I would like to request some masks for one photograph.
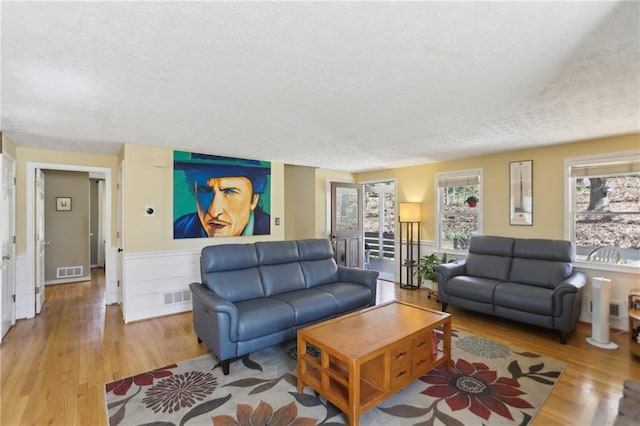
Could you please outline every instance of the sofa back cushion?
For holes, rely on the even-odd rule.
[[[547,288],[553,288],[572,274],[573,267],[571,262],[574,257],[575,247],[572,242],[564,240],[534,239],[516,239],[514,247],[514,258],[510,274],[509,281],[527,284]]]
[[[312,287],[323,284],[335,282],[339,281],[338,267],[333,257],[333,251],[330,243],[328,239],[309,239],[297,241],[298,249],[300,256],[302,269],[307,287]]]
[[[233,302],[256,298],[264,296],[260,273],[258,267],[258,262],[256,250],[254,244],[222,244],[203,248],[201,252],[201,276],[203,285],[223,298]]]
[[[515,238],[492,236],[473,236],[470,238],[469,249],[469,253],[483,254],[488,255],[512,257],[513,253]]]
[[[299,258],[298,247],[295,241],[273,241],[269,242],[259,242],[255,243],[262,283],[265,295],[268,296],[302,289],[306,287],[303,273]]]
[[[469,254],[466,261],[466,275],[492,279],[502,281],[508,281],[511,265],[514,242],[513,238],[491,236],[474,236],[470,238]]]
[[[513,257],[518,257],[535,259],[550,260],[565,262],[572,262],[575,254],[575,246],[571,241],[563,240],[541,239],[516,239],[514,243],[513,252]]]

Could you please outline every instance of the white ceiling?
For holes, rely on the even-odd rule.
[[[2,2],[2,91],[1,130],[19,146],[116,154],[124,142],[163,146],[197,152],[275,161],[354,172],[409,165],[640,131],[640,2],[179,2]]]

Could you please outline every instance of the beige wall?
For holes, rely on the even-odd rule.
[[[284,220],[285,224],[285,239],[289,240],[298,239],[311,238],[315,237],[316,200],[315,193],[308,188],[315,188],[315,183],[316,169],[311,167],[285,165],[285,216]]]
[[[110,168],[112,176],[112,194],[116,195],[116,181],[118,160],[118,156],[77,153],[20,147],[18,146],[16,150],[17,169],[16,202],[17,215],[16,220],[17,244],[17,253],[26,253],[26,166],[27,162],[32,162],[67,165],[90,167]],[[112,223],[111,227],[112,233],[111,239],[115,242],[116,222],[116,202],[115,197],[112,197]]]
[[[393,177],[397,179],[397,202],[410,201],[417,202],[422,201],[424,218],[422,229],[422,240],[435,240],[435,174],[442,172],[479,168],[483,169],[483,199],[479,200],[483,211],[483,234],[531,238],[564,238],[564,162],[566,158],[608,153],[640,150],[640,134],[624,136],[605,138],[524,150],[512,151],[489,155],[373,172],[355,174],[356,181],[362,182]],[[517,160],[533,160],[533,226],[509,226],[509,163]]]
[[[304,172],[304,184],[292,185],[287,178],[285,188],[285,166],[281,163],[272,163],[272,234],[269,238],[249,237],[241,239],[248,241],[285,239],[285,225],[294,211],[293,238],[307,237],[306,227],[313,226],[313,237],[327,237],[330,231],[327,227],[329,210],[327,189],[329,181],[358,182],[395,178],[397,182],[397,202],[422,200],[425,217],[422,228],[422,240],[435,240],[435,174],[439,172],[482,167],[484,174],[484,195],[481,201],[484,217],[484,233],[522,237],[562,238],[564,234],[563,195],[564,159],[570,157],[640,149],[640,134],[593,140],[422,165],[355,174],[316,168],[312,203],[307,190],[311,190],[310,170]],[[25,179],[26,161],[112,168],[112,241],[115,241],[117,199],[116,195],[117,169],[121,161],[125,159],[125,244],[128,252],[138,252],[198,248],[211,243],[210,239],[186,240],[172,240],[172,149],[127,144],[119,156],[95,155],[16,147],[3,134],[3,148],[10,153],[14,149],[17,162],[17,249],[19,253],[26,251],[26,202]],[[534,226],[508,226],[508,162],[533,159]],[[153,205],[158,209],[153,217],[144,217],[144,205]],[[166,160],[166,167],[152,166],[153,159]],[[308,219],[303,216],[311,204],[314,212]],[[275,226],[273,222],[274,217],[281,217],[281,226]],[[301,197],[310,204],[299,208]]]
[[[177,239],[173,240],[173,149],[168,148],[128,144],[124,148],[124,212],[124,247],[127,254],[192,249],[199,249],[208,245],[226,243],[240,243],[271,240],[283,240],[285,232],[283,223],[285,215],[284,186],[284,164],[279,162],[271,162],[271,235],[266,235],[251,237],[219,238]],[[145,216],[145,206],[153,206],[156,212],[151,216]],[[278,216],[281,221],[279,226],[275,226],[274,219]]]
[[[56,270],[60,267],[83,266],[83,276],[90,277],[89,224],[89,174],[85,172],[75,172],[52,170],[45,170],[45,234],[47,243],[45,261],[45,281],[53,281],[58,280]],[[56,197],[71,197],[71,211],[56,211]]]

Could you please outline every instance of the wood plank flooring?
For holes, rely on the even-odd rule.
[[[124,325],[119,305],[104,306],[103,270],[93,270],[92,282],[47,286],[46,301],[42,314],[33,319],[21,320],[11,329],[0,347],[1,425],[106,425],[103,389],[104,383],[190,358],[209,352],[196,342],[190,312]],[[490,339],[565,361],[569,366],[535,420],[534,425],[572,425],[609,424],[622,392],[622,384],[625,377],[640,380],[640,361],[630,355],[627,342],[628,334],[612,332],[612,340],[620,346],[618,350],[609,351],[596,348],[586,343],[585,338],[591,331],[590,325],[581,323],[566,345],[561,345],[557,333],[450,307],[454,328],[484,336]],[[439,305],[422,290],[402,290],[389,281],[379,281],[379,302],[396,299],[438,309]]]

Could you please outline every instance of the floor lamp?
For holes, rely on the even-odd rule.
[[[399,232],[400,283],[400,288],[411,289],[418,289],[420,284],[416,284],[416,278],[413,274],[417,268],[420,255],[420,235],[421,203],[416,203],[404,202],[399,204]],[[405,242],[403,242],[403,228],[405,232]],[[403,280],[403,271],[405,274],[405,280]],[[403,253],[403,246],[407,252]]]

